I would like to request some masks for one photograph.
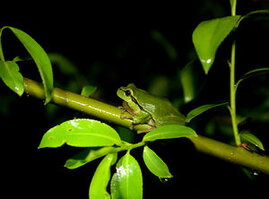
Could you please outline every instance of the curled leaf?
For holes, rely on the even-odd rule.
[[[0,76],[3,81],[9,88],[20,96],[23,94],[24,90],[23,78],[20,72],[19,71],[19,66],[13,61],[0,61]]]
[[[20,41],[31,56],[36,64],[38,68],[43,84],[45,92],[45,104],[46,104],[50,101],[52,97],[53,83],[53,76],[51,63],[48,57],[48,56],[42,47],[29,35],[21,30],[18,29],[13,27],[8,26],[4,26],[0,31],[0,38],[3,30],[7,28],[11,30]]]

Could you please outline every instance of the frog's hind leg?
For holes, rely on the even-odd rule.
[[[136,129],[140,129],[142,130],[137,130],[137,132],[138,134],[147,133],[151,131],[156,128],[156,127],[148,125],[149,124],[137,124],[139,125],[135,125],[134,128]]]
[[[152,117],[148,122],[147,124],[139,124],[135,126],[136,129],[140,129],[140,128],[143,130],[137,130],[138,135],[139,134],[143,133],[147,133],[151,131],[156,128],[155,123],[155,121]]]

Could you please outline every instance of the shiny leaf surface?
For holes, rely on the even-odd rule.
[[[79,147],[87,147],[106,146],[119,145],[121,144],[121,140],[119,136],[115,130],[109,126],[105,124],[95,120],[85,119],[73,119],[75,120],[70,120],[63,123],[50,129],[43,137],[40,144],[39,148],[50,147],[59,147],[66,143],[67,145]]]
[[[142,199],[143,192],[142,185],[143,185],[142,180],[142,175],[140,167],[138,163],[134,157],[130,155],[129,150],[119,161],[117,164],[116,168],[116,172],[113,176],[111,182],[111,193],[112,199]]]
[[[166,178],[171,178],[173,177],[171,173],[169,171],[168,167],[158,155],[152,150],[147,146],[145,146],[143,152],[143,159],[147,167],[150,171],[152,173],[158,177],[161,178],[168,179]]]
[[[169,139],[185,137],[192,136],[197,136],[196,132],[192,129],[186,126],[180,125],[165,125],[167,126],[162,126],[153,130],[145,135],[143,138],[143,141],[153,141],[161,139]]]
[[[240,18],[240,16],[229,16],[227,17],[219,18],[201,22],[196,28],[193,33],[192,37],[195,48],[201,63],[206,74],[207,74],[211,67],[214,61],[216,52],[218,48],[223,41],[233,29]]]
[[[15,63],[17,62],[9,61],[0,61],[0,76],[3,81],[9,88],[20,96],[23,94],[24,90],[23,78],[20,72],[19,71],[19,66]]]
[[[110,167],[116,162],[117,158],[117,153],[113,153],[115,154],[109,154],[104,158],[103,159],[98,166],[91,181],[89,192],[89,198],[92,199],[110,199],[110,195],[107,191],[107,186],[109,182],[111,175]]]

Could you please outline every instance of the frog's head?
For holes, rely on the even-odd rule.
[[[129,85],[125,87],[121,87],[117,90],[117,94],[118,96],[129,104],[130,103],[134,103],[134,89],[136,88],[134,84],[127,84]]]
[[[139,105],[135,96],[136,86],[133,84],[128,84],[128,86],[124,87],[120,87],[117,91],[117,95],[127,103],[129,107],[133,109],[135,111],[140,110],[140,109]]]

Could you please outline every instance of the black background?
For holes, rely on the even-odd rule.
[[[0,26],[8,25],[16,27],[31,35],[48,52],[60,52],[74,62],[82,73],[88,74],[103,91],[104,98],[109,101],[120,103],[115,94],[117,87],[133,82],[145,89],[151,80],[157,75],[171,76],[176,72],[178,66],[184,66],[189,60],[188,56],[193,48],[191,38],[192,32],[199,22],[207,19],[229,15],[229,1],[185,1],[179,3],[146,5],[137,3],[121,4],[106,4],[94,5],[90,3],[73,2],[61,4],[53,2],[39,2],[35,4],[18,4],[1,6],[1,13]],[[27,197],[44,198],[87,198],[90,180],[99,161],[94,162],[77,170],[68,170],[63,167],[65,161],[78,150],[64,146],[58,149],[37,149],[43,134],[51,127],[57,125],[59,121],[48,119],[42,101],[25,96],[18,98],[1,83],[1,99],[12,97],[12,103],[5,114],[1,114],[1,153],[2,189],[7,198]],[[144,198],[162,198],[221,197],[238,197],[247,198],[251,196],[258,198],[268,191],[264,188],[269,182],[268,176],[261,175],[255,180],[251,180],[245,176],[239,167],[197,152],[189,141],[184,139],[177,141],[169,141],[162,144],[152,144],[151,146],[162,159],[167,163],[174,178],[164,183],[148,172],[141,159],[141,149],[131,151],[141,164],[144,180]],[[238,43],[238,65],[246,66],[268,66],[268,27],[259,25],[251,21],[239,30],[240,35]],[[228,96],[228,86],[224,84],[228,77],[227,68],[223,67],[212,69],[207,81],[214,82],[202,96],[201,100],[206,103]],[[158,30],[172,42],[178,51],[179,59],[177,64],[167,64],[167,58],[159,45],[151,39],[150,34],[151,30]],[[7,58],[26,54],[14,38],[5,32],[2,38]],[[251,1],[238,1],[238,13],[245,14],[249,11],[266,8],[266,3]],[[62,107],[61,117],[65,119],[71,119],[75,116],[88,117],[84,115],[80,115],[71,110]],[[33,67],[21,69],[33,79],[39,80],[38,74],[30,71],[37,70]],[[261,137],[268,150],[268,133],[262,125]],[[241,93],[243,98],[248,96],[248,88],[244,88]],[[64,82],[62,75],[56,73],[54,78]],[[224,55],[228,52],[224,45],[220,52]],[[248,71],[248,67],[238,70],[238,74]]]

